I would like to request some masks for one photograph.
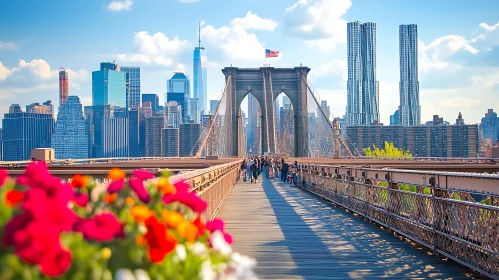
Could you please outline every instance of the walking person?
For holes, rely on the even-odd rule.
[[[255,183],[257,183],[258,173],[258,164],[257,162],[253,162],[253,164],[251,166],[253,178]]]
[[[250,179],[250,183],[254,182],[253,181],[253,173],[251,169],[254,163],[255,162],[251,159],[246,165],[246,176],[249,181]]]
[[[246,159],[244,159],[240,167],[240,173],[238,179],[242,177],[244,182],[245,182],[247,178],[246,177],[246,171],[245,173],[246,165]]]

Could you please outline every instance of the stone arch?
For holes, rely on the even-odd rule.
[[[306,81],[310,68],[301,66],[292,68],[276,68],[272,67],[250,68],[226,67],[222,70],[225,76],[227,87],[226,93],[228,112],[230,111],[231,125],[228,132],[231,138],[228,150],[230,156],[241,156],[239,147],[241,139],[238,139],[238,121],[239,113],[243,99],[251,92],[259,102],[262,112],[262,151],[275,153],[275,145],[276,145],[273,102],[282,91],[288,96],[295,111],[294,121],[295,127],[295,155],[299,157],[307,157],[309,152],[308,149],[308,120],[307,97],[307,88]]]

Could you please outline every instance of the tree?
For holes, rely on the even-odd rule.
[[[365,156],[372,157],[412,157],[412,154],[405,150],[401,149],[398,148],[394,146],[393,142],[387,142],[385,141],[384,145],[384,149],[380,149],[374,145],[373,146],[374,150],[370,147],[362,149],[364,153]]]

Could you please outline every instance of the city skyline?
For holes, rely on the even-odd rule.
[[[66,66],[69,76],[70,95],[79,95],[84,105],[89,105],[91,98],[91,73],[99,62],[116,60],[119,65],[142,67],[142,92],[151,92],[160,95],[160,104],[164,104],[164,84],[174,71],[182,71],[192,78],[192,51],[197,44],[197,24],[202,19],[201,35],[208,55],[208,100],[217,99],[223,87],[223,76],[219,70],[224,66],[260,67],[264,61],[264,48],[280,50],[281,58],[267,60],[273,66],[293,66],[302,63],[312,68],[310,78],[314,86],[331,107],[333,116],[343,116],[346,105],[346,23],[352,21],[373,22],[377,23],[377,78],[380,82],[379,93],[381,122],[388,125],[390,115],[399,107],[399,24],[417,24],[419,33],[419,74],[422,123],[431,120],[431,115],[438,114],[447,119],[454,120],[460,110],[468,123],[478,123],[488,108],[499,109],[498,85],[499,67],[497,34],[499,17],[492,13],[499,5],[491,1],[482,1],[480,5],[463,2],[453,6],[454,1],[407,1],[402,4],[391,1],[379,1],[375,4],[368,1],[329,0],[301,2],[296,0],[271,3],[256,0],[249,3],[229,3],[200,1],[188,4],[172,0],[154,4],[135,1],[129,6],[112,6],[124,8],[119,11],[108,9],[109,1],[94,1],[57,4],[48,2],[26,1],[23,9],[13,3],[0,3],[0,9],[6,16],[1,17],[0,58],[0,113],[5,113],[11,103],[28,104],[49,99],[58,104],[58,68]],[[168,8],[186,16],[180,25],[177,14],[164,20],[158,11]],[[60,25],[61,21],[93,21],[87,25]],[[221,17],[205,12],[215,5],[222,7]],[[97,24],[110,20],[105,32],[94,32]],[[125,24],[117,19],[126,15],[130,20]],[[62,32],[54,32],[55,28],[63,28]],[[312,14],[319,9],[321,14]],[[15,25],[22,20],[24,25]]]

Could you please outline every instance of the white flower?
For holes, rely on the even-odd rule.
[[[138,229],[139,233],[143,234],[147,233],[147,227],[146,229],[145,225],[141,224],[138,226]]]
[[[193,244],[191,249],[194,254],[201,256],[206,255],[204,254],[208,252],[207,249],[207,248],[205,244],[198,241]]]
[[[240,254],[236,252],[231,255],[231,261],[229,266],[233,269],[234,269],[236,273],[237,279],[252,280],[257,278],[252,269],[257,265],[256,260]]]
[[[202,264],[200,272],[200,276],[202,280],[216,280],[217,278],[217,273],[213,270],[212,265],[210,260],[207,260],[202,263]]]
[[[223,233],[218,230],[211,234],[210,239],[211,244],[214,250],[218,251],[224,255],[229,255],[232,253],[232,249],[230,245],[226,242]]]
[[[119,269],[116,273],[114,279],[117,280],[135,280],[135,277],[133,273],[128,269]]]
[[[175,248],[176,255],[179,259],[180,261],[184,261],[186,259],[187,255],[186,249],[184,245],[182,244],[178,244]]]
[[[136,271],[135,269],[135,277],[136,275],[135,279],[138,280],[150,280],[152,279],[148,276],[147,272],[141,269],[137,269]]]

